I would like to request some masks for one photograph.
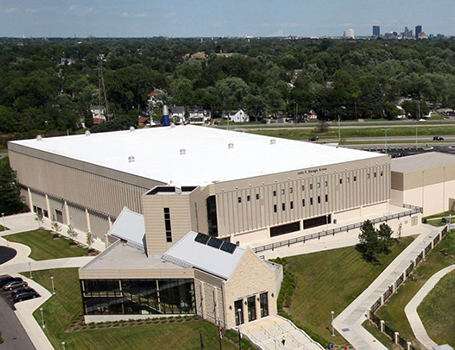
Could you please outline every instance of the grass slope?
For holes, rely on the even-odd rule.
[[[455,232],[449,232],[439,245],[436,246],[426,257],[426,261],[422,262],[400,288],[386,303],[385,305],[378,310],[376,314],[380,319],[384,320],[387,325],[396,331],[398,331],[403,338],[416,344],[417,343],[404,311],[405,306],[432,275],[445,267],[455,263]]]
[[[71,257],[75,257],[87,255],[89,253],[88,249],[73,245],[71,240],[62,237],[58,238],[54,238],[54,236],[50,231],[44,230],[35,230],[33,231],[25,232],[6,236],[6,239],[12,242],[21,243],[30,247],[31,251],[30,258],[37,260],[43,260],[60,258]]]
[[[287,258],[288,262],[287,268],[296,276],[297,284],[288,313],[300,324],[318,335],[335,344],[345,344],[346,342],[341,336],[331,337],[331,310],[335,311],[336,315],[346,308],[358,295],[371,284],[374,280],[413,239],[408,237],[401,240],[401,244],[393,246],[391,254],[379,257],[379,263],[374,265],[363,260],[360,253],[353,247],[344,248]]]
[[[67,349],[90,350],[119,350],[128,349],[143,350],[147,349],[174,350],[182,349],[189,350],[195,350],[200,349],[199,331],[203,333],[205,349],[219,349],[218,328],[207,321],[193,321],[184,323],[158,324],[122,328],[106,329],[97,329],[67,333],[67,329],[73,321],[81,317],[82,311],[82,303],[77,269],[56,269],[54,270],[38,271],[34,272],[34,279],[50,291],[51,287],[50,276],[54,276],[56,288],[56,294],[43,305],[46,327],[45,332],[55,349],[61,349],[61,342],[65,340]],[[235,350],[237,347],[223,340],[223,350]],[[34,312],[35,319],[41,324],[40,310]]]
[[[430,337],[438,344],[448,344],[455,347],[455,334],[454,330],[455,320],[455,299],[454,295],[455,291],[455,272],[451,272],[439,281],[438,283],[418,308],[418,312]]]

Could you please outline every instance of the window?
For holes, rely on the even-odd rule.
[[[286,208],[285,207],[285,203],[282,203],[282,209],[284,212]]]
[[[260,294],[260,308],[261,318],[265,317],[269,315],[268,300],[268,293],[266,292]]]
[[[341,177],[339,180],[339,184],[342,184],[343,183],[343,179]]]
[[[285,194],[285,190],[283,189],[281,189],[281,194],[284,195]]]
[[[277,206],[278,205],[274,204],[274,211],[276,214],[277,210]]]
[[[305,187],[306,186],[302,185],[302,191],[306,190],[305,189]]]
[[[318,196],[317,200],[319,205],[321,202],[321,196]]]
[[[357,178],[356,176],[353,176],[353,181],[356,182]]]
[[[293,232],[299,231],[300,229],[300,221],[298,221],[287,224],[275,226],[270,228],[270,236],[273,237]]]
[[[311,191],[313,188],[313,184],[310,184],[309,187]]]
[[[166,235],[166,242],[172,242],[171,220],[170,217],[170,209],[168,208],[163,208],[164,212],[165,229]]]
[[[251,197],[250,195],[247,195],[247,201],[250,201]]]
[[[241,203],[242,201],[241,197],[238,197],[238,203]]]
[[[256,296],[251,296],[247,298],[247,303],[248,317],[248,321],[250,322],[256,320],[257,316],[256,315]]]
[[[325,187],[328,187],[328,181],[325,181]]]
[[[313,199],[311,196],[310,201],[310,205],[313,205]]]
[[[258,192],[256,195],[256,200],[259,200],[260,198],[260,196]]]
[[[276,197],[276,190],[273,191],[273,196]]]
[[[302,199],[302,206],[305,207],[305,199]]]
[[[326,194],[325,197],[325,202],[328,202],[328,194]]]
[[[382,178],[383,175],[383,171],[380,171],[380,175]]]
[[[367,179],[370,179],[370,173],[367,174]]]
[[[243,300],[241,299],[234,302],[235,321],[236,325],[237,326],[244,323],[243,306]]]
[[[374,178],[378,177],[377,176],[377,174],[378,173],[374,172]]]
[[[291,201],[290,204],[290,209],[292,210],[294,208],[293,203],[293,201]]]
[[[346,179],[346,183],[350,183],[350,179],[348,176]]]
[[[293,193],[293,189],[292,186],[289,190],[290,193]]]
[[[320,188],[320,183],[318,182],[317,184],[317,188]]]

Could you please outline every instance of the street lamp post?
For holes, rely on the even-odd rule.
[[[54,281],[54,277],[52,276],[49,278],[51,279],[52,289],[52,294],[55,295],[55,290]]]
[[[43,309],[41,306],[40,310],[42,323],[42,328],[44,329],[46,328],[44,318]]]
[[[334,322],[333,324],[334,318],[334,312],[332,309],[331,314],[331,320],[332,332],[332,336],[335,336],[334,327]]]
[[[32,271],[31,266],[31,262],[28,262],[29,268],[29,270],[30,278],[33,279]]]
[[[384,128],[385,132],[385,154],[387,154],[387,146],[388,148],[387,141],[388,141],[387,136],[387,131],[389,130],[385,129]]]
[[[62,348],[62,350],[65,350],[65,344],[67,344],[63,341],[61,342]]]
[[[241,316],[241,311],[243,311],[239,308],[238,310],[237,308],[239,323],[238,328],[239,344],[239,350],[241,350],[241,325],[242,321]]]
[[[5,231],[6,229],[5,220],[4,213],[2,213],[3,223],[3,230],[1,231]]]

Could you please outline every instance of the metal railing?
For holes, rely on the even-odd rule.
[[[299,243],[304,243],[310,240],[319,239],[323,237],[332,235],[333,236],[340,233],[348,232],[351,230],[359,228],[363,225],[363,221],[353,224],[347,225],[332,229],[320,231],[315,233],[302,236],[273,243],[253,248],[254,253],[259,253],[265,251],[272,250],[285,246],[289,247],[292,245]],[[386,222],[389,220],[398,219],[403,217],[410,216],[417,213],[422,213],[422,208],[410,205],[404,204],[403,207],[410,210],[399,213],[385,216],[369,220],[374,224]]]

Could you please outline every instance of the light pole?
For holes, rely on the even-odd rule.
[[[242,321],[241,316],[241,311],[243,311],[239,308],[238,310],[237,308],[239,323],[238,327],[239,345],[239,350],[241,350],[241,325]]]
[[[29,270],[30,278],[33,279],[32,271],[31,266],[31,262],[28,262],[29,268]]]
[[[6,229],[5,220],[4,213],[2,213],[3,223],[3,230],[1,231],[5,231]]]
[[[42,328],[44,329],[46,328],[44,318],[43,309],[41,306],[40,310],[42,323]]]
[[[52,276],[49,278],[51,279],[52,289],[52,294],[55,295],[55,290],[54,281],[54,277]]]
[[[332,336],[335,336],[334,327],[333,320],[334,322],[334,312],[332,309],[331,314],[331,320],[332,332]]]
[[[65,350],[65,342],[63,341],[61,342],[62,348],[62,350]]]

